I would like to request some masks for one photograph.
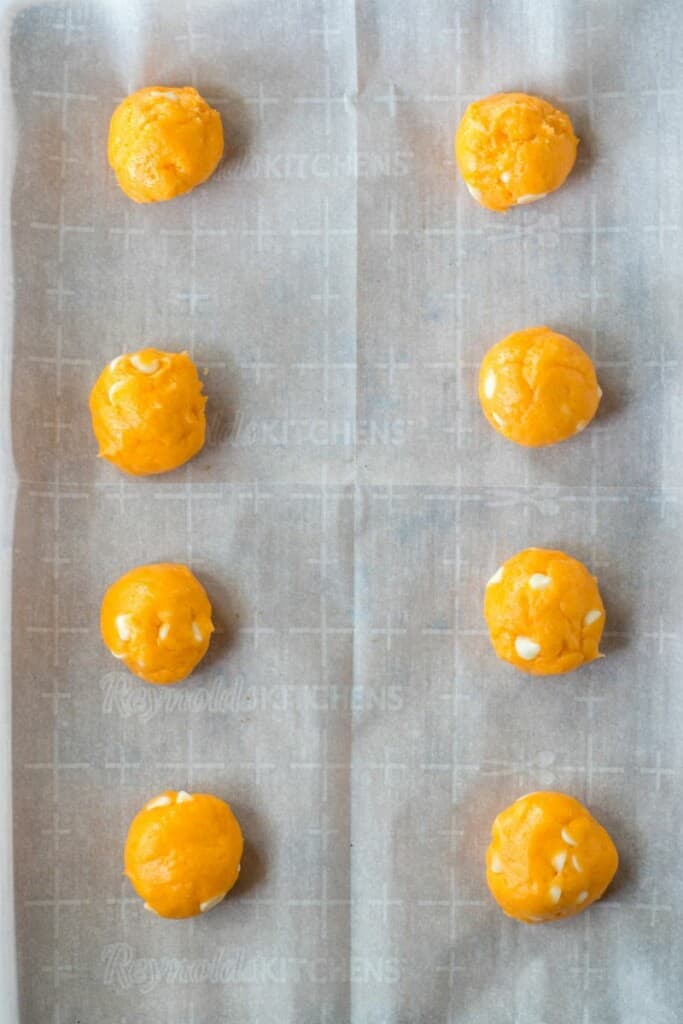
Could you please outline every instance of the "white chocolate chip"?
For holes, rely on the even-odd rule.
[[[577,872],[581,873],[583,869],[582,868],[580,863],[576,855],[572,855],[572,864],[574,868]]]
[[[490,868],[491,872],[495,874],[502,873],[503,869],[502,861],[498,854],[494,853],[491,858],[490,864]]]
[[[581,432],[585,429],[587,425],[587,421],[581,420],[577,422],[574,433],[577,434]]]
[[[518,636],[515,640],[515,650],[519,657],[528,661],[535,659],[540,652],[540,645],[528,637]]]
[[[496,374],[491,370],[489,370],[485,378],[483,386],[484,395],[488,399],[492,398],[496,389]]]
[[[561,887],[557,885],[552,885],[549,890],[549,895],[551,903],[554,905],[558,903],[561,897],[562,893]]]
[[[566,863],[567,853],[563,850],[554,855],[551,861],[553,868],[557,874],[561,873]]]
[[[569,834],[566,828],[563,828],[561,832],[561,839],[569,845],[574,847],[578,845],[577,841],[572,838]]]
[[[108,396],[110,403],[113,403],[115,394],[122,389],[125,385],[126,381],[116,381],[108,390]]]
[[[487,586],[493,585],[497,584],[501,582],[503,578],[503,568],[501,565],[498,569],[488,581]]]
[[[145,362],[140,358],[139,354],[135,354],[130,357],[131,364],[140,372],[146,374],[153,374],[158,370],[160,363],[158,359],[153,359],[149,362]]]
[[[167,638],[170,632],[170,625],[167,621],[159,627],[158,634],[158,638],[163,641]]]
[[[196,621],[192,621],[192,631],[194,639],[198,643],[202,643],[204,638],[202,633]]]
[[[602,614],[600,610],[595,609],[588,612],[583,619],[583,623],[584,627],[588,627],[601,618]]]
[[[115,372],[118,366],[125,356],[120,356],[115,357],[110,363],[109,366],[110,371]]]
[[[510,172],[504,172],[500,175],[500,179],[503,184],[507,184],[511,181],[511,176]]]
[[[221,893],[214,897],[204,902],[200,903],[200,912],[205,913],[213,908],[223,901],[227,891]]]
[[[179,803],[189,802],[193,799],[192,795],[182,790],[177,792],[176,802]]]
[[[180,99],[177,94],[171,91],[151,90],[149,95],[155,97],[164,97],[176,102]]]
[[[476,201],[481,202],[482,195],[481,191],[466,183],[466,186],[470,194]]]
[[[502,418],[496,413],[492,411],[491,416],[494,421],[499,427],[503,428],[504,422]]]
[[[116,629],[121,640],[126,641],[130,640],[132,636],[131,616],[126,614],[123,614],[116,616],[115,623]]]
[[[156,914],[156,912],[153,907],[150,906],[146,901],[143,905],[145,910],[146,910],[152,913]]]
[[[529,204],[546,197],[549,193],[539,193],[537,194],[530,194],[519,197],[516,202],[516,205],[525,205]]]
[[[550,586],[552,582],[551,576],[539,573],[534,573],[529,580],[529,586],[535,590],[543,590]]]
[[[582,904],[587,899],[589,895],[588,891],[583,891],[578,895],[577,900],[577,904]]]
[[[599,385],[597,389],[598,399],[601,399],[603,396],[603,392],[600,386]]]
[[[167,794],[163,794],[155,798],[154,798],[148,802],[145,806],[145,810],[150,810],[157,807],[166,806],[171,804],[171,799]]]

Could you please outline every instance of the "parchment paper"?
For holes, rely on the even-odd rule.
[[[27,1024],[275,1024],[432,1024],[677,1024],[683,1017],[681,970],[682,491],[681,336],[681,8],[675,2],[529,1],[168,2],[32,4],[4,9],[5,89],[1,180],[7,182],[17,147],[9,226],[14,276],[13,328],[3,335],[3,361],[13,352],[11,393],[3,375],[18,484],[12,575],[12,692],[14,884],[21,1021]],[[494,813],[526,791],[557,787],[585,801],[614,837],[623,862],[607,899],[571,921],[534,930],[506,920],[486,893],[482,861]],[[597,572],[608,612],[604,661],[560,680],[528,680],[495,660],[482,626],[482,585],[503,558],[528,545],[563,547]],[[207,374],[209,441],[201,456],[172,476],[133,481],[96,458],[87,409],[87,392],[107,359],[151,342],[189,350]],[[223,906],[195,922],[163,922],[146,913],[122,875],[122,849],[130,818],[158,790],[180,788],[215,792],[232,803],[248,838],[241,882]],[[571,334],[594,356],[605,395],[597,422],[576,441],[536,453],[510,446],[488,429],[475,400],[476,366],[488,346],[513,329],[541,322]],[[453,166],[452,135],[468,100],[505,88],[538,92],[570,112],[581,140],[579,163],[565,188],[542,203],[499,217],[471,202]],[[98,606],[106,586],[133,565],[162,559],[187,561],[208,587],[221,629],[201,670],[183,686],[153,689],[120,670],[98,639]],[[126,92],[151,84],[194,84],[222,112],[230,151],[217,176],[186,199],[138,208],[118,190],[105,159],[109,115]],[[4,447],[8,496],[3,513],[10,538],[12,459]],[[12,944],[12,907],[3,905],[3,940]],[[3,322],[10,323],[12,295],[4,291]],[[13,1018],[9,962],[5,1012]]]

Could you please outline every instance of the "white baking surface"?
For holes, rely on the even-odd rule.
[[[2,17],[1,198],[2,606],[12,621],[12,669],[3,643],[1,815],[8,822],[12,778],[14,880],[2,845],[0,965],[4,1019],[13,1022],[13,886],[21,1020],[27,1024],[315,1024],[568,1024],[677,1024],[683,1017],[681,898],[683,508],[681,87],[680,6],[674,2],[523,0],[176,2],[10,5]],[[623,864],[606,900],[569,922],[532,930],[505,919],[486,893],[482,858],[495,812],[526,791],[554,786],[585,800],[616,840]],[[485,581],[507,555],[532,544],[564,547],[598,573],[608,613],[605,660],[559,681],[527,680],[494,659],[479,609]],[[132,481],[94,457],[86,395],[101,366],[120,351],[156,342],[189,349],[208,374],[209,443],[199,458],[173,476]],[[166,787],[213,791],[232,802],[248,838],[242,879],[225,905],[194,922],[163,922],[147,914],[120,873],[127,822],[145,800]],[[605,395],[598,420],[578,439],[546,451],[518,450],[488,428],[476,401],[476,367],[487,346],[511,330],[542,321],[572,335],[594,356]],[[536,91],[569,111],[581,140],[579,163],[565,188],[542,202],[499,217],[472,202],[455,171],[451,139],[467,100],[501,89]],[[144,209],[125,200],[106,164],[107,118],[123,94],[148,83],[194,84],[221,109],[232,153],[209,183],[185,199]],[[201,671],[182,687],[153,689],[121,671],[98,640],[98,603],[107,584],[137,562],[185,559],[207,584],[221,630]],[[10,412],[18,513],[12,527],[13,473],[8,434]],[[12,685],[12,774],[6,745]],[[14,317],[7,270],[14,263]]]

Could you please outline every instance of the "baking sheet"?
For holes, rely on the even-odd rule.
[[[19,484],[12,542],[12,693],[14,882],[19,991],[22,1022],[397,1024],[446,1020],[463,1024],[671,1024],[683,1016],[681,973],[681,500],[681,91],[680,10],[674,2],[362,2],[26,4],[4,8],[3,183],[17,166],[6,227],[14,265],[13,328],[4,332],[2,375]],[[607,900],[562,925],[529,930],[505,919],[487,897],[482,858],[493,814],[523,792],[554,786],[585,800],[615,838],[623,863]],[[608,612],[605,660],[565,679],[529,682],[495,661],[481,626],[482,583],[505,556],[531,544],[563,546],[598,573]],[[113,354],[157,341],[189,349],[208,373],[209,441],[200,457],[170,477],[129,481],[95,458],[85,397],[100,368]],[[120,873],[127,822],[144,801],[163,787],[214,791],[234,804],[248,841],[241,881],[225,905],[199,921],[162,922],[145,913]],[[582,438],[547,451],[519,451],[492,434],[476,406],[475,368],[487,346],[509,331],[539,321],[567,331],[594,355],[605,394],[598,420]],[[451,136],[467,100],[502,88],[539,92],[570,112],[581,140],[579,163],[566,187],[540,204],[497,217],[467,198],[453,166]],[[194,83],[222,112],[231,151],[214,180],[189,197],[153,208],[135,207],[117,190],[104,155],[108,117],[123,94],[151,83]],[[207,585],[221,630],[201,670],[183,686],[156,690],[119,671],[97,637],[98,606],[106,584],[135,564],[160,559],[188,561]],[[13,468],[4,438],[6,547],[9,562]],[[12,1020],[12,957],[1,957],[7,1020]],[[4,900],[2,940],[11,951],[13,922]],[[10,324],[12,296],[3,292],[2,317]]]

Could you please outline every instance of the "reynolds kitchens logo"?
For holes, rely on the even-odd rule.
[[[170,957],[153,958],[136,956],[133,947],[129,943],[117,942],[104,947],[101,955],[104,985],[121,991],[136,990],[146,995],[160,986],[211,984],[219,985],[240,984],[288,984],[302,982],[317,984],[352,981],[363,983],[396,984],[400,978],[400,964],[398,958],[378,958],[352,957],[346,961],[335,958],[251,955],[240,949],[235,950],[219,949],[211,957],[194,959]]]
[[[136,718],[146,723],[160,714],[179,712],[186,714],[228,714],[237,712],[251,705],[245,699],[246,684],[240,675],[231,680],[219,676],[204,687],[158,687],[139,686],[126,674],[119,672],[109,672],[99,681],[103,696],[103,713],[115,714],[123,718]]]
[[[148,722],[158,716],[169,713],[227,715],[259,710],[279,711],[298,710],[357,712],[366,710],[401,711],[404,705],[403,687],[399,684],[356,686],[338,685],[274,683],[270,685],[249,685],[240,674],[230,678],[219,676],[202,686],[181,687],[141,685],[127,673],[112,671],[101,678],[100,685],[103,696],[102,712],[125,719],[136,718],[142,722]]]

